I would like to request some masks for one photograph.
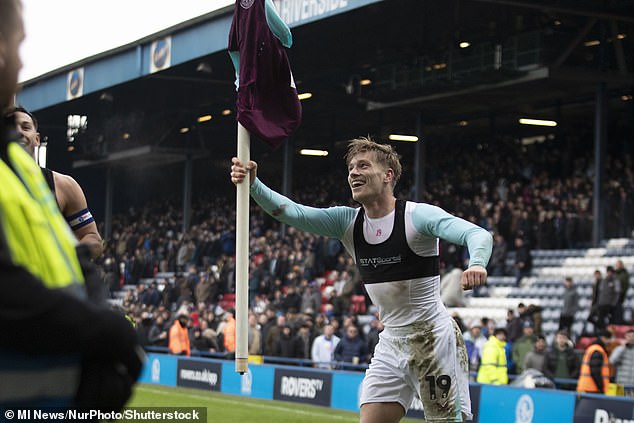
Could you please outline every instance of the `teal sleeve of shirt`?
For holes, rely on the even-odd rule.
[[[251,196],[262,209],[278,221],[308,232],[341,240],[346,230],[356,216],[356,209],[349,207],[340,206],[327,208],[318,208],[301,205],[274,191],[269,188],[256,178],[250,189]]]
[[[491,256],[493,240],[489,232],[482,228],[465,220],[452,215],[440,208],[429,204],[418,204],[414,210],[412,218],[414,226],[418,232],[431,236],[446,240],[452,243],[460,245],[467,245],[470,256],[470,260],[469,267],[476,265],[486,267]]]
[[[287,48],[290,48],[292,44],[292,36],[289,28],[288,27],[278,14],[274,4],[272,0],[265,0],[265,14],[268,26],[271,31],[280,41],[283,46]]]
[[[230,58],[234,67],[235,75],[235,80],[234,84],[236,88],[236,92],[238,91],[239,85],[239,76],[240,58],[239,51],[229,51]]]

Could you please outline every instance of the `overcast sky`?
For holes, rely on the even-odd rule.
[[[19,80],[24,81],[98,53],[126,44],[181,22],[233,3],[234,0],[42,0],[23,0],[26,38],[21,47],[21,56],[24,64]]]

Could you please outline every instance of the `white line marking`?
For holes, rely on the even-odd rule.
[[[182,392],[178,392],[177,395],[209,401],[215,401],[227,403],[244,407],[263,408],[272,410],[288,412],[319,417],[326,417],[330,419],[353,421],[357,422],[357,417],[352,417],[333,415],[326,412],[322,413],[302,410],[259,403],[255,404],[222,398],[216,397],[198,395]],[[150,388],[143,386],[138,386],[137,389],[157,394],[168,395],[173,395],[174,393],[170,392],[166,392],[159,390]]]

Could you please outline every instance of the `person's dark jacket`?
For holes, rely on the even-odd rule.
[[[159,326],[156,322],[150,329],[148,336],[148,340],[151,346],[157,346],[168,347],[168,342],[167,331],[164,327],[164,325]],[[161,336],[162,332],[164,334],[162,338]]]
[[[522,271],[526,272],[530,272],[532,268],[532,259],[529,247],[525,244],[516,250],[515,261],[516,265],[520,263],[524,263],[524,268],[523,266]]]
[[[279,339],[277,343],[276,350],[276,356],[294,358],[295,356],[295,350],[296,346],[294,337],[293,337],[292,333],[286,334],[283,330],[280,334]]]
[[[580,365],[576,353],[572,347],[568,347],[562,351],[555,346],[553,346],[546,354],[543,374],[551,379],[556,378],[572,378],[576,379],[578,377]],[[562,355],[566,365],[567,375],[557,375],[556,373],[558,362]]]
[[[523,327],[524,321],[522,318],[515,316],[508,322],[505,328],[508,334],[507,337],[509,342],[513,343],[523,335]]]
[[[295,292],[285,295],[282,301],[282,308],[284,312],[288,312],[290,309],[294,309],[296,313],[297,312],[301,311],[302,297]]]
[[[152,320],[148,318],[142,320],[140,324],[137,327],[137,331],[139,342],[141,346],[146,346],[150,345],[149,334],[153,325]]]
[[[336,361],[351,362],[353,361],[353,357],[359,357],[359,362],[362,363],[366,362],[368,358],[368,348],[366,343],[362,340],[360,336],[356,336],[352,338],[344,336],[337,345],[334,352],[334,357]]]

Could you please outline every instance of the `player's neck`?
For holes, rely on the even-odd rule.
[[[362,204],[366,215],[370,218],[380,218],[385,216],[392,212],[395,209],[396,199],[392,194],[388,196],[381,196],[370,202]]]

